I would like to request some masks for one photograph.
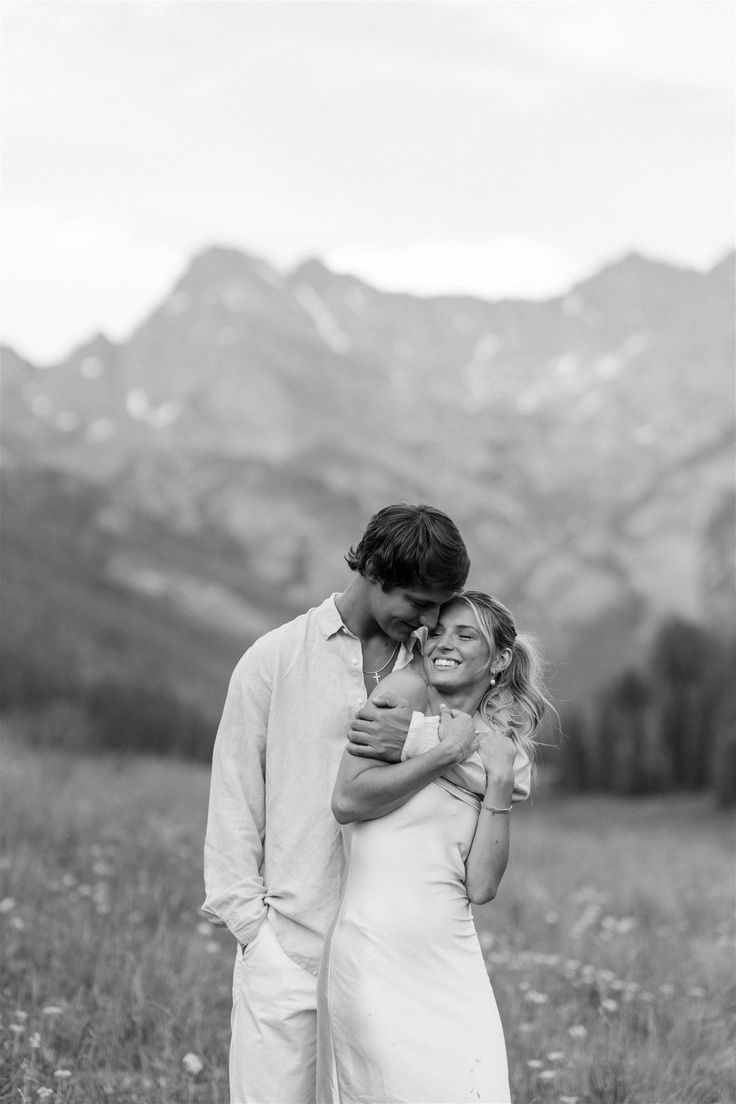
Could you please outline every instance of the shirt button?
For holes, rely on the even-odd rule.
[[[358,662],[357,658],[352,658],[351,662],[353,665],[357,665],[358,663]]]

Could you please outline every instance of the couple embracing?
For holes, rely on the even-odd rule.
[[[509,611],[490,595],[464,590],[470,563],[460,533],[445,513],[431,507],[400,504],[379,510],[346,560],[354,575],[346,590],[259,639],[243,656],[233,673],[214,749],[205,856],[206,914],[232,932],[239,944],[234,971],[230,1079],[231,1104],[382,1104],[386,1102],[473,1101],[502,1104],[510,1099],[503,1029],[474,928],[470,904],[492,900],[507,865],[512,803],[528,796],[535,736],[545,705],[535,652],[519,635]]]

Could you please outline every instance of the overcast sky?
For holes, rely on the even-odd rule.
[[[214,243],[239,246],[285,267],[311,255],[382,286],[418,291],[472,291],[487,297],[552,295],[628,250],[706,268],[732,247],[734,228],[734,6],[729,2],[518,0],[509,2],[310,0],[154,0],[5,0],[3,7],[3,172],[2,219],[4,340],[41,364],[59,358],[97,329],[122,339],[166,292],[197,250]]]

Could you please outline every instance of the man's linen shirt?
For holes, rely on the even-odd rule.
[[[241,944],[249,943],[268,914],[282,949],[298,964],[316,974],[324,938],[338,907],[345,862],[341,833],[331,811],[331,795],[351,720],[366,700],[361,643],[343,624],[333,595],[317,607],[259,638],[240,660],[232,675],[214,748],[204,860],[206,897],[203,908],[211,921],[226,926]],[[398,651],[396,670],[411,661],[415,639]]]

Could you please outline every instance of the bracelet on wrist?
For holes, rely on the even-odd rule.
[[[504,808],[494,807],[494,806],[483,801],[481,801],[481,807],[489,811],[494,815],[499,814],[510,814],[512,811],[512,807]]]

